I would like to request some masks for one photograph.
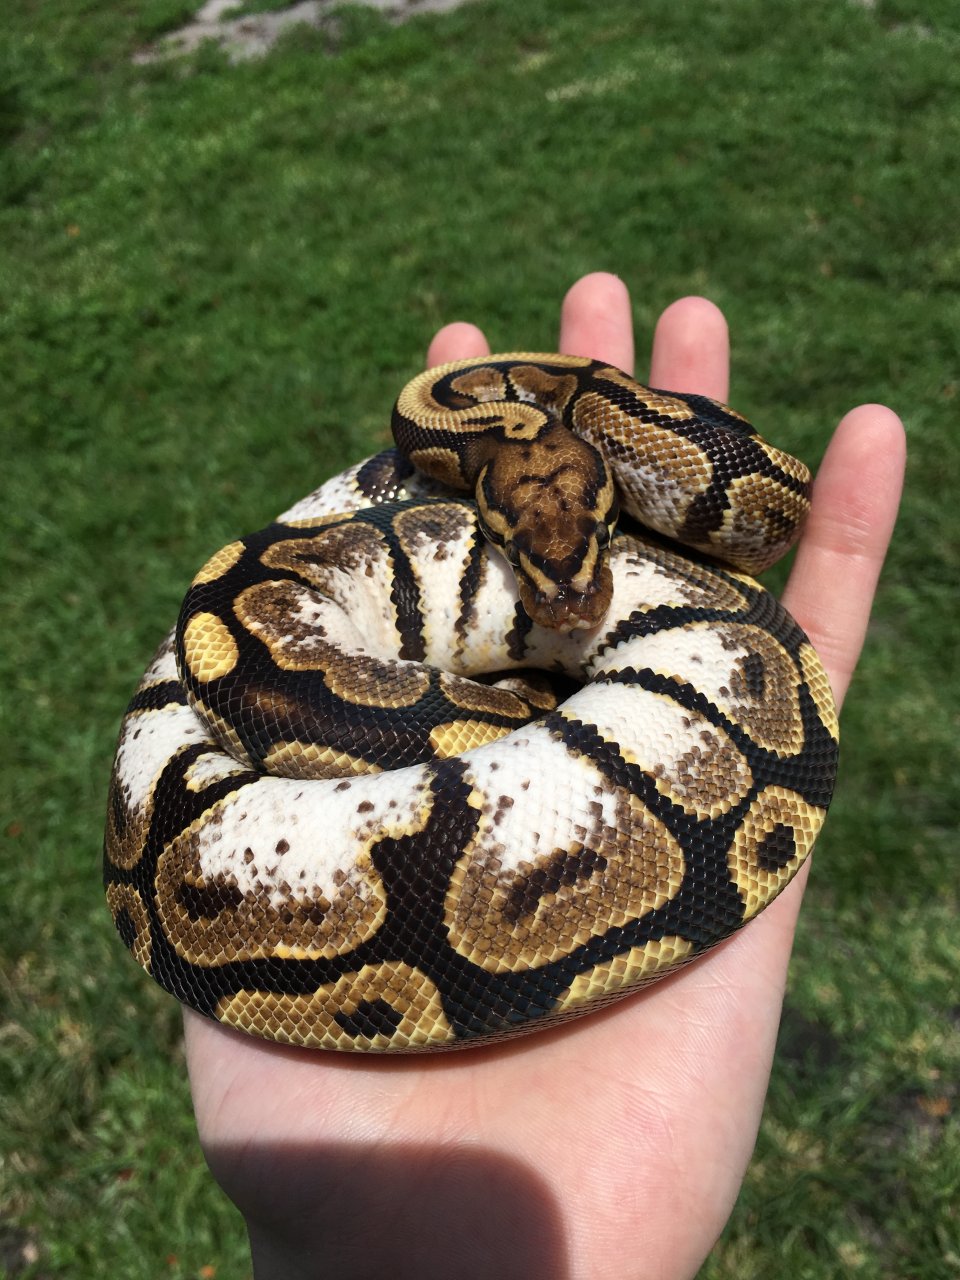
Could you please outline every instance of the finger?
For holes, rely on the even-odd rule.
[[[843,700],[862,647],[876,585],[895,521],[902,489],[906,447],[902,423],[892,411],[880,405],[863,405],[847,414],[840,423],[824,457],[815,482],[810,515],[782,601],[811,638],[829,674],[838,706]]]
[[[566,354],[585,356],[606,361],[628,372],[632,372],[634,365],[634,349],[631,304],[627,288],[617,276],[602,271],[582,277],[570,288],[562,305],[560,329],[560,350]]]
[[[465,322],[453,322],[440,329],[434,337],[429,346],[426,358],[426,367],[430,368],[453,360],[464,359],[490,354],[490,348],[482,331],[475,325]]]
[[[721,311],[705,297],[689,296],[674,302],[662,314],[655,330],[651,363],[650,382],[653,387],[674,391],[699,393],[725,402],[729,387],[729,336],[726,322]]]

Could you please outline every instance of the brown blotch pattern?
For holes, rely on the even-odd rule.
[[[414,557],[426,549],[435,561],[440,561],[449,557],[453,545],[464,541],[464,535],[475,531],[475,522],[468,510],[458,503],[407,508],[399,512],[392,524],[408,555]]]
[[[355,578],[360,579],[372,573],[372,565],[389,560],[388,546],[381,534],[369,525],[347,522],[324,530],[313,537],[301,539],[282,539],[264,551],[261,558],[263,564],[268,568],[294,572],[323,594],[338,599],[349,599],[350,584]]]
[[[536,402],[558,415],[562,415],[576,393],[579,383],[574,375],[555,374],[531,364],[520,363],[511,370],[510,378],[515,387],[527,398],[534,398]]]
[[[157,877],[157,907],[164,933],[179,955],[196,965],[211,967],[239,961],[268,958],[291,959],[332,958],[371,938],[384,919],[387,898],[370,862],[341,869],[325,892],[312,885],[289,884],[282,878],[282,853],[277,852],[258,870],[251,857],[245,858],[247,874],[254,879],[255,888],[243,893],[229,873],[205,877],[199,861],[200,833],[191,828],[175,839],[159,858]],[[215,806],[203,816],[207,842],[220,821],[219,806]]]
[[[495,972],[540,967],[568,954],[594,937],[635,920],[660,907],[676,893],[683,880],[685,861],[681,848],[664,826],[633,796],[622,792],[617,799],[615,822],[605,824],[599,804],[594,810],[592,827],[584,830],[584,840],[571,850],[562,850],[511,869],[503,867],[503,857],[494,849],[480,853],[469,850],[455,868],[447,895],[445,917],[452,945],[475,964]]]
[[[322,627],[313,627],[309,620],[296,620],[303,605],[303,589],[291,582],[271,582],[250,587],[236,600],[236,612],[248,630],[267,646],[276,665],[284,671],[319,671],[326,686],[331,692],[355,705],[385,708],[411,707],[421,699],[430,686],[430,674],[418,664],[351,651],[324,638]]]
[[[721,529],[706,540],[705,545],[725,559],[729,545],[737,545],[736,564],[749,573],[759,573],[780,558],[795,542],[805,520],[809,504],[806,496],[770,477],[756,475],[731,480],[726,489],[731,505]]]
[[[530,716],[530,708],[527,702],[515,692],[507,688],[484,684],[467,678],[443,672],[438,676],[438,683],[445,697],[454,705],[466,711],[508,717],[520,723]]]
[[[767,632],[758,627],[730,623],[720,627],[721,634],[728,637],[731,646],[746,652],[735,659],[731,673],[728,705],[732,716],[758,745],[784,756],[797,754],[803,748],[804,732],[799,702],[800,677],[789,653]]]
[[[367,966],[307,995],[283,995],[247,990],[220,1001],[216,1016],[225,1023],[252,1034],[285,1043],[336,1050],[402,1051],[451,1041],[452,1029],[444,1014],[437,989],[424,974],[406,964],[386,962],[376,966]]]
[[[684,747],[679,746],[669,763],[646,755],[643,742],[622,750],[624,758],[632,760],[648,773],[659,791],[690,814],[700,819],[720,816],[741,800],[754,784],[748,761],[724,731],[694,713],[680,714],[684,732]],[[675,706],[671,699],[664,697],[661,704],[673,714]]]

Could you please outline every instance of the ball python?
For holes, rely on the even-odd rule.
[[[750,920],[786,886],[809,853],[832,797],[839,733],[829,682],[809,640],[781,605],[752,578],[796,540],[808,506],[808,469],[764,441],[740,414],[703,396],[654,391],[605,363],[566,355],[513,353],[445,364],[411,380],[393,409],[395,446],[338,474],[262,530],[220,549],[193,578],[176,626],[147,668],[122,722],[109,799],[104,861],[106,894],[121,939],[155,980],[193,1009],[260,1038],[339,1051],[412,1052],[485,1044],[595,1009],[683,966]]]

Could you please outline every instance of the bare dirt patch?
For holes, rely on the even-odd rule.
[[[142,64],[189,54],[208,39],[222,48],[231,61],[237,62],[265,56],[284,32],[298,24],[320,29],[335,26],[338,0],[302,0],[278,11],[230,17],[242,4],[243,0],[206,0],[191,22],[137,53],[133,61]],[[381,13],[391,21],[400,23],[420,14],[453,10],[470,0],[353,0]]]

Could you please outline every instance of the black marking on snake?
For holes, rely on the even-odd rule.
[[[442,930],[443,899],[455,864],[464,848],[477,832],[480,814],[469,802],[471,788],[465,780],[465,766],[458,760],[438,763],[431,785],[433,804],[423,831],[397,837],[386,836],[372,844],[370,856],[387,896],[387,918],[380,935],[378,948],[398,958],[413,960],[406,934],[413,921],[418,932],[422,929],[431,934]],[[398,928],[402,932],[395,938],[389,936]]]
[[[380,1035],[392,1036],[402,1021],[404,1016],[384,999],[372,1001],[363,1000],[358,1003],[354,1012],[350,1015],[338,1010],[334,1015],[334,1020],[343,1031],[355,1039],[373,1039]]]
[[[795,831],[787,825],[779,823],[774,826],[773,830],[765,834],[762,840],[757,844],[756,855],[757,866],[762,870],[770,872],[781,870],[797,855]]]
[[[605,637],[604,652],[616,649],[632,638],[640,638],[657,634],[664,631],[681,630],[692,622],[720,622],[743,621],[746,615],[734,614],[728,609],[682,606],[660,605],[646,611],[635,611],[612,627]]]
[[[399,658],[422,662],[426,651],[420,589],[413,568],[397,534],[394,523],[398,515],[405,511],[448,505],[458,499],[428,499],[414,499],[383,507],[366,508],[357,513],[354,518],[366,521],[381,531],[387,540],[394,576],[391,596],[396,612],[397,631],[401,638]],[[472,504],[460,502],[472,510]]]
[[[132,949],[138,938],[138,928],[128,910],[124,907],[117,912],[115,919],[115,924],[121,939],[128,948]]]
[[[188,705],[188,699],[185,691],[178,680],[169,680],[147,686],[135,693],[127,708],[127,714],[139,711],[153,711],[160,710],[170,705]]]
[[[185,912],[190,920],[214,919],[225,911],[235,909],[243,903],[243,894],[235,884],[230,884],[222,878],[217,878],[202,886],[181,882],[175,893],[176,900]]]
[[[605,393],[609,399],[638,420],[670,431],[694,444],[711,460],[712,474],[708,488],[693,498],[678,536],[681,540],[702,541],[719,528],[730,505],[727,486],[739,475],[753,473],[769,477],[789,491],[802,495],[808,493],[809,485],[785,471],[770,458],[762,446],[753,427],[728,411],[723,405],[702,396],[677,393],[648,388],[653,394],[685,403],[695,416],[687,419],[660,413],[654,406],[644,403],[639,394],[615,381],[606,382]],[[783,517],[779,522],[785,534],[793,530],[794,523]]]
[[[762,700],[765,694],[766,682],[766,668],[762,656],[756,652],[751,652],[744,659],[741,665],[741,669],[747,691],[750,696],[757,700]]]
[[[482,537],[478,536],[471,541],[468,548],[466,561],[463,566],[459,592],[460,598],[460,609],[455,625],[455,633],[461,644],[466,640],[470,628],[476,617],[476,598],[484,582],[490,553]]]
[[[522,473],[514,479],[516,488],[527,487],[546,489],[554,486],[556,481],[565,474],[579,475],[579,469],[571,463],[560,464],[549,473]],[[555,449],[556,445],[547,445],[546,449]],[[593,497],[595,498],[596,485],[593,485]],[[589,508],[593,504],[588,500],[586,504]]]
[[[375,504],[396,500],[405,483],[415,472],[414,466],[395,448],[385,450],[366,461],[356,474],[356,484],[361,494]]]
[[[716,477],[707,490],[695,496],[689,504],[680,532],[681,538],[688,538],[692,541],[706,541],[710,533],[719,529],[723,522],[724,513],[729,505],[724,486],[720,485]]]
[[[129,825],[128,820],[128,810],[119,786],[115,779],[112,779],[108,797],[108,830],[111,823],[118,837],[122,840],[127,833]]]
[[[421,604],[420,588],[409,560],[399,540],[394,535],[391,556],[393,575],[390,597],[396,609],[396,625],[400,639],[399,656],[404,659],[422,661],[426,653]]]
[[[799,702],[805,737],[805,747],[804,758],[797,770],[803,775],[796,783],[796,790],[810,803],[826,810],[832,799],[839,758],[839,744],[822,722],[819,709],[808,687],[804,683],[799,689]]]
[[[497,510],[499,506],[499,499],[493,483],[493,476],[490,467],[484,466],[478,474],[477,498],[478,504],[478,517],[485,536],[490,543],[501,548],[503,544],[503,538],[501,534],[490,526],[484,517],[485,510]]]
[[[232,707],[233,728],[250,759],[260,766],[275,746],[293,740],[322,747],[362,759],[374,765],[400,767],[431,761],[435,754],[429,736],[437,726],[462,717],[463,709],[445,695],[438,670],[428,670],[428,688],[415,702],[400,709],[352,703],[327,688],[321,672],[287,672],[271,667],[272,683],[257,684],[251,673],[242,673],[248,688],[242,705]],[[204,688],[204,699],[213,706],[233,695],[237,671],[218,681],[210,681]],[[472,712],[473,718],[502,727],[514,727],[517,717],[489,710]],[[272,708],[269,717],[263,713],[266,707]]]
[[[557,892],[561,887],[587,881],[594,874],[607,868],[607,859],[592,849],[582,848],[574,852],[558,849],[546,863],[515,882],[504,905],[503,914],[506,920],[515,923],[525,916],[535,914],[542,898]]]
[[[508,653],[511,659],[518,662],[524,661],[527,653],[527,641],[534,624],[518,600],[515,607],[513,624],[506,637]]]
[[[751,439],[757,436],[756,430],[749,422],[720,402],[701,394],[668,392],[654,388],[649,388],[656,395],[675,399],[684,402],[692,412],[712,427],[719,427],[743,438]]]

